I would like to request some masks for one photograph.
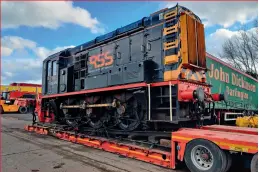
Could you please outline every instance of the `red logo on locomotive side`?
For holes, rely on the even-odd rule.
[[[90,64],[94,66],[94,68],[99,68],[112,65],[114,60],[113,61],[113,56],[108,53],[110,52],[104,52],[104,53],[96,55],[90,56],[89,59]]]

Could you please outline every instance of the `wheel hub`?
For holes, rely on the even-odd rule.
[[[204,159],[203,160],[207,161],[209,158],[209,154],[203,153],[205,154],[203,154],[200,156]]]
[[[126,110],[125,105],[119,105],[121,106],[117,107],[117,109],[116,109],[118,114],[121,116],[125,113]]]
[[[213,163],[213,156],[209,149],[204,146],[200,145],[197,146],[192,149],[191,155],[191,159],[194,164],[195,164],[195,166],[201,170],[208,170],[212,167]]]

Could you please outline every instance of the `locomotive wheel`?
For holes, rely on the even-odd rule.
[[[89,123],[89,124],[92,128],[97,129],[101,128],[106,124],[104,123],[108,123],[110,118],[108,117],[110,117],[108,112],[109,112],[111,108],[110,107],[107,107],[103,108],[90,108],[86,110],[87,115],[87,119]],[[108,99],[104,99],[106,100],[101,100],[100,103],[108,103],[111,101]]]
[[[19,111],[22,115],[23,114],[27,113],[28,110],[27,107],[21,107],[23,106],[19,107]]]
[[[65,119],[66,124],[67,124],[71,127],[77,127],[78,125],[78,123],[77,118],[72,115],[73,114],[79,114],[77,111],[76,113],[77,109],[62,109]],[[64,105],[67,105],[76,104],[75,101],[71,101],[71,102],[66,101],[65,100]]]
[[[137,100],[133,97],[127,101],[125,107],[125,111],[123,114],[119,114],[119,113],[116,109],[115,113],[116,121],[120,129],[127,131],[131,131],[137,129],[137,128],[140,124],[140,122],[143,116],[143,114],[138,104]]]
[[[90,112],[90,110],[93,112],[89,113],[88,117],[89,123],[89,124],[92,128],[97,129],[101,128],[103,125],[102,120],[101,122],[101,118],[100,116],[102,115],[102,111],[101,108],[95,108],[97,109],[93,108],[95,109],[89,109]]]
[[[67,120],[65,120],[67,124],[71,127],[75,127],[74,128],[78,126],[78,122],[77,121],[73,116],[69,114],[65,114],[65,119]]]
[[[208,172],[225,172],[226,166],[226,156],[225,152],[221,150],[218,146],[211,142],[206,140],[200,139],[196,139],[187,144],[184,157],[185,162],[190,171],[195,172],[201,172],[199,171]]]

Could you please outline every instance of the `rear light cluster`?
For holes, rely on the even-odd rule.
[[[216,94],[212,94],[212,97],[214,101],[225,101],[225,103],[228,99],[228,95],[226,91],[225,93],[221,94],[217,93]]]

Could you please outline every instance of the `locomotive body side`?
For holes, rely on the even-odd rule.
[[[204,28],[199,18],[189,10],[178,5],[172,8],[162,10],[127,26],[118,29],[105,35],[98,37],[94,40],[71,49],[66,49],[47,58],[43,63],[43,80],[41,112],[37,112],[40,116],[41,122],[52,121],[58,121],[72,126],[85,125],[89,125],[94,128],[99,128],[105,125],[110,126],[116,126],[123,130],[133,130],[141,126],[156,128],[155,126],[172,127],[171,123],[176,124],[190,122],[194,125],[196,120],[200,122],[206,119],[210,119],[213,114],[213,97],[210,93],[210,86],[206,82],[206,68],[205,47]],[[220,101],[225,98],[220,96],[216,101]]]

